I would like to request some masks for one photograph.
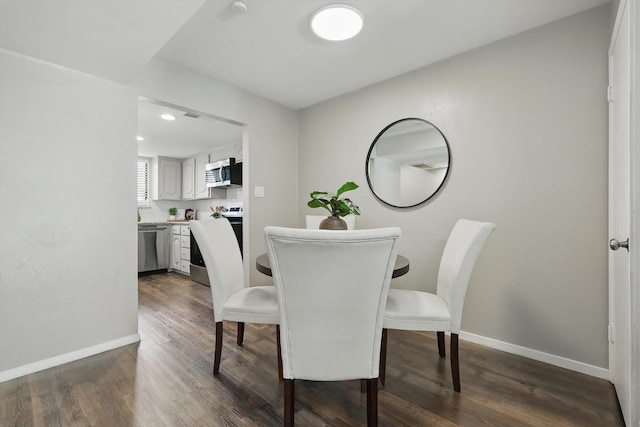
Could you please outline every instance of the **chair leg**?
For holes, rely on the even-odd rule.
[[[294,424],[295,388],[293,379],[285,379],[284,382],[284,425],[286,427],[292,427]]]
[[[387,329],[383,327],[382,331],[381,346],[381,350],[379,366],[379,375],[380,381],[383,387],[385,385],[386,371],[386,366],[387,344]]]
[[[438,331],[437,333],[438,347],[439,354],[441,358],[442,358],[446,357],[445,342],[445,333],[442,331]]]
[[[454,389],[457,393],[461,391],[460,379],[459,362],[459,351],[458,334],[451,333],[451,367]]]
[[[378,423],[378,386],[377,388],[378,381],[379,380],[376,378],[366,380],[367,386],[367,427],[377,427]]]
[[[215,345],[214,360],[213,375],[217,375],[219,371],[220,362],[221,358],[221,354],[223,339],[223,322],[216,322]]]
[[[244,326],[245,326],[244,322],[238,322],[237,325],[237,345],[242,347],[244,335]]]
[[[382,328],[381,346],[379,364],[379,379],[383,387],[384,383],[386,374],[386,364],[387,342],[387,328]],[[367,385],[366,380],[362,379],[361,382],[361,393],[364,393],[367,389]]]
[[[279,325],[276,325],[277,345],[277,353],[278,371],[278,375],[279,381],[283,381],[283,366],[282,357],[281,346],[280,333],[280,329]]]

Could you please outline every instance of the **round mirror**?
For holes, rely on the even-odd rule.
[[[375,197],[385,204],[395,207],[404,208],[416,206],[425,202],[434,196],[443,185],[447,177],[450,163],[450,150],[446,138],[436,126],[425,120],[417,118],[405,118],[392,123],[384,128],[375,138],[368,152],[365,165],[368,184]]]

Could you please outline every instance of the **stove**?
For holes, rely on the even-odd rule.
[[[242,218],[243,216],[243,208],[239,206],[230,206],[232,207],[225,208],[221,213],[222,216],[229,218]]]
[[[190,250],[191,260],[190,276],[192,280],[206,285],[210,285],[205,264],[197,244],[197,243],[191,234]],[[242,224],[243,220],[243,208],[240,206],[231,206],[221,211],[221,215],[229,221],[236,236],[241,255],[243,251],[243,246],[242,242],[243,238]]]

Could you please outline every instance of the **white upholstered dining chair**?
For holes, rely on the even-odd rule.
[[[305,225],[307,229],[319,229],[320,222],[326,218],[327,218],[327,215],[306,215],[305,221]],[[348,230],[355,230],[356,215],[350,214],[340,218],[346,222]]]
[[[223,320],[238,322],[237,337],[237,344],[242,346],[244,334],[244,322],[277,325],[279,320],[278,306],[274,286],[249,287],[245,285],[242,258],[237,240],[229,221],[224,218],[189,221],[190,228],[201,252],[206,266],[211,288],[214,320],[216,326],[214,364],[213,371],[214,375],[218,374],[220,365],[223,336]],[[278,345],[278,366],[281,371],[281,363]]]
[[[451,332],[450,352],[452,376],[455,391],[460,393],[460,383],[458,337],[460,329],[464,302],[469,280],[476,261],[490,233],[495,229],[495,225],[490,223],[459,219],[453,228],[444,249],[438,273],[436,294],[415,290],[393,289],[389,291],[385,312],[380,373],[380,380],[384,385],[385,375],[387,330],[392,329],[437,332],[439,355],[445,358],[445,332]]]
[[[295,401],[294,380],[335,381],[359,379],[366,383],[368,426],[377,425],[377,380],[379,371],[382,325],[385,302],[397,254],[401,229],[395,227],[379,229],[348,231],[314,230],[274,227],[266,227],[264,231],[280,312],[280,334],[285,392],[285,426],[293,425]]]

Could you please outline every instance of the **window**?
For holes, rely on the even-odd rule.
[[[138,158],[137,165],[137,201],[138,207],[149,207],[149,159],[145,158]]]

